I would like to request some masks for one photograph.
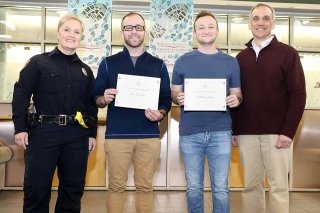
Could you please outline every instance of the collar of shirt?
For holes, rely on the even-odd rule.
[[[133,56],[131,56],[129,51],[124,45],[123,50],[122,52],[127,56],[131,58]],[[146,55],[147,52],[145,48],[144,51],[140,56],[137,56],[137,58],[139,58]]]
[[[57,54],[63,56],[67,58],[66,55],[65,55],[59,51],[57,47],[54,47],[56,48],[52,50],[49,54],[49,56],[51,56]],[[69,59],[68,59],[70,62],[81,61],[77,54],[76,53],[72,55],[71,55]]]
[[[274,37],[273,34],[271,37],[266,40],[262,42],[261,43],[261,47],[256,44],[254,40],[252,40],[252,47],[256,54],[256,57],[258,57],[260,51],[267,46],[268,46]]]

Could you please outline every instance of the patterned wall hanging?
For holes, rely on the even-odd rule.
[[[170,73],[175,62],[178,57],[192,49],[192,32],[193,10],[193,0],[150,0],[150,40],[149,49],[150,53],[164,60],[168,67]]]
[[[84,22],[85,26],[84,37],[81,43],[81,47],[77,49],[77,53],[82,60],[91,67],[95,74],[95,76],[99,65],[103,57],[111,55],[111,23],[112,19],[111,15],[112,11],[112,0],[68,0],[68,6],[70,13],[76,15]]]

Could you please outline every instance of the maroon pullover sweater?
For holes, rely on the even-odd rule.
[[[243,97],[243,101],[240,107],[233,112],[233,135],[240,135],[282,134],[288,137],[293,138],[302,116],[306,101],[306,95],[305,80],[303,70],[298,53],[293,47],[279,42],[275,36],[270,44],[261,50],[257,59],[255,53],[252,47],[251,40],[246,44],[247,48],[241,51],[236,57],[240,65],[241,79],[241,86]]]

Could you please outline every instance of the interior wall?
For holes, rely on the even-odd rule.
[[[293,158],[293,185],[294,189],[320,189],[320,177],[313,172],[320,171],[319,155],[320,145],[318,142],[319,134],[319,110],[306,110],[295,139]],[[161,157],[159,160],[159,166],[155,178],[155,187],[159,189],[185,189],[184,168],[179,152],[178,141],[179,108],[174,106],[168,120],[163,121],[161,125],[162,130],[162,148]],[[11,103],[0,103],[0,134],[0,140],[4,141],[14,152],[13,158],[7,163],[6,172],[6,188],[22,187],[24,166],[23,161],[23,149],[14,144],[14,133],[13,124],[11,120]],[[91,156],[89,162],[86,187],[100,187],[104,189],[107,185],[107,169],[105,160],[104,145],[104,136],[105,126],[101,123],[98,130],[98,147],[95,153]],[[242,170],[237,150],[238,149],[234,148],[232,157],[230,183],[231,188],[239,188],[243,187]],[[247,14],[247,6],[242,7],[235,5],[230,6],[226,5],[220,7],[203,1],[193,1],[202,3],[209,8],[219,8],[222,12],[224,8],[228,8],[229,11],[238,8],[238,13],[242,13],[241,9],[245,9],[244,13]],[[46,4],[51,3],[55,5],[63,4],[65,7],[67,1],[56,0],[46,1],[21,1],[29,4],[32,2],[39,4]],[[132,1],[115,1],[117,9],[124,7],[129,2],[132,6]],[[131,167],[128,185],[133,188],[132,168]],[[206,166],[205,186],[210,187],[208,176],[207,168]],[[139,1],[137,5],[146,6],[148,1]],[[0,1],[0,5],[6,4],[4,1]],[[54,185],[57,185],[57,178],[55,178]],[[317,7],[313,9],[309,8],[312,13]],[[11,3],[19,1],[7,1]]]

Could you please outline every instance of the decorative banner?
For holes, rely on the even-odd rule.
[[[177,58],[188,51],[192,50],[192,32],[193,10],[193,0],[150,0],[150,40],[149,49],[151,54],[164,60],[165,61],[169,71],[172,71],[173,66]]]
[[[85,26],[84,37],[81,43],[81,47],[77,49],[77,53],[84,63],[88,64],[94,72],[95,76],[97,73],[98,67],[103,57],[111,55],[111,26],[112,0],[68,0],[68,5],[69,11],[73,14],[77,16],[83,21]]]

